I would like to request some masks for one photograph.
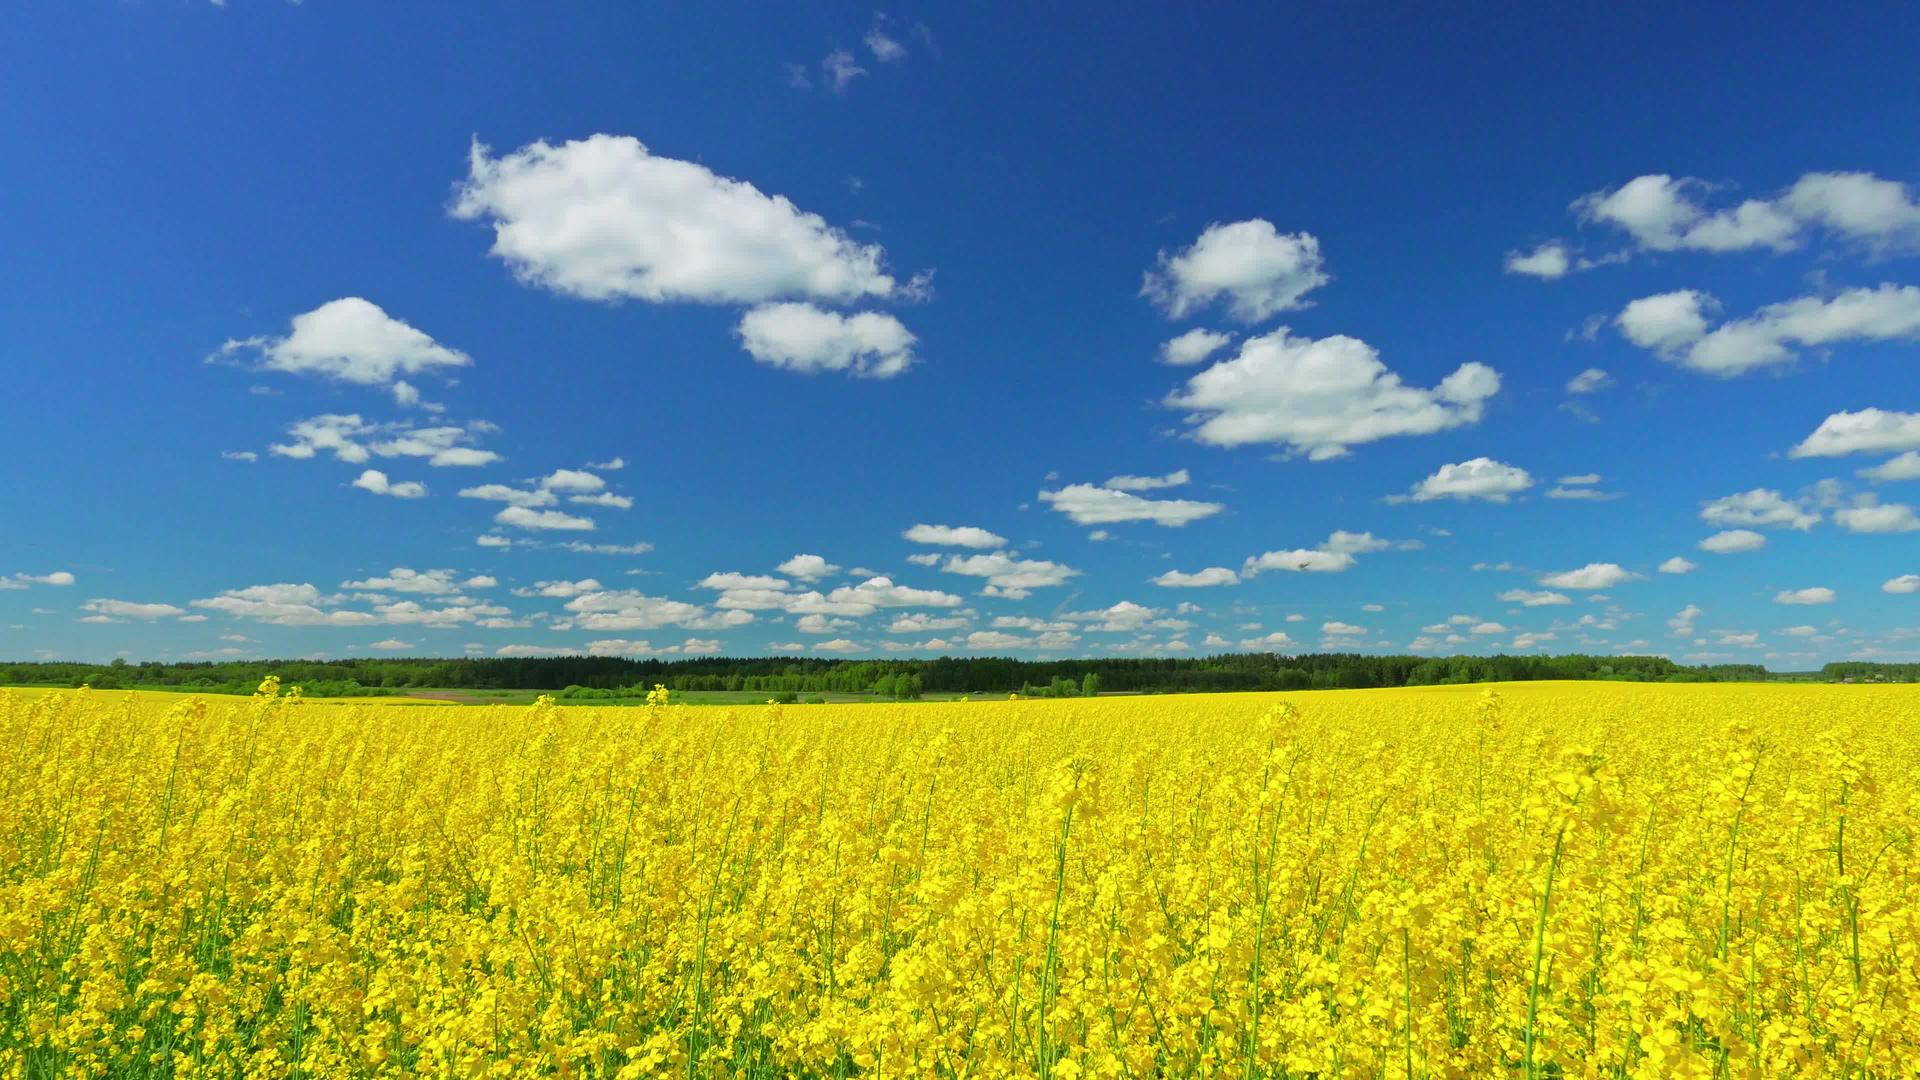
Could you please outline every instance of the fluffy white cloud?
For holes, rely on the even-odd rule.
[[[1547,241],[1530,252],[1515,251],[1507,253],[1504,264],[1506,272],[1520,274],[1550,280],[1561,278],[1572,268],[1572,257],[1564,244],[1558,241]]]
[[[1775,603],[1789,605],[1817,605],[1831,603],[1836,599],[1836,593],[1832,589],[1824,587],[1811,587],[1794,590],[1781,591],[1774,598]]]
[[[796,632],[822,636],[839,632],[857,625],[853,620],[817,614],[803,615],[794,622]]]
[[[296,422],[288,428],[290,442],[269,445],[271,454],[301,460],[311,459],[321,452],[331,453],[338,461],[354,464],[366,463],[374,454],[383,457],[422,457],[435,467],[469,467],[485,465],[501,459],[497,453],[470,445],[479,433],[498,429],[479,421],[463,427],[449,426],[417,428],[405,423],[374,424],[355,414],[324,414]]]
[[[1878,466],[1858,470],[1858,475],[1876,481],[1887,482],[1920,479],[1920,450],[1909,450],[1890,459]]]
[[[469,177],[460,185],[451,212],[457,218],[488,222],[495,232],[491,253],[503,259],[523,282],[590,300],[638,299],[653,302],[755,303],[787,297],[843,302],[893,295],[899,287],[885,271],[881,247],[860,243],[784,198],[765,194],[751,184],[719,176],[702,165],[655,155],[632,137],[600,134],[556,146],[539,141],[496,159],[477,141],[471,149]]]
[[[1069,485],[1056,491],[1039,491],[1038,498],[1080,525],[1108,524],[1133,521],[1150,521],[1161,526],[1176,527],[1217,514],[1225,507],[1220,503],[1175,499],[1150,499],[1122,490],[1082,483]]]
[[[1175,570],[1166,572],[1152,579],[1152,583],[1164,587],[1210,587],[1231,585],[1239,583],[1239,575],[1231,569],[1223,567],[1209,567],[1200,571],[1189,573]]]
[[[689,629],[709,629],[743,625],[755,618],[747,611],[710,612],[700,605],[651,596],[634,590],[605,590],[583,594],[568,601],[563,607],[572,614],[568,621],[572,626],[587,630],[616,632],[676,626]]]
[[[1806,296],[1768,305],[1746,318],[1728,321],[1709,331],[1707,314],[1718,309],[1717,300],[1690,289],[1631,301],[1615,321],[1626,338],[1672,362],[1713,376],[1732,377],[1763,367],[1788,363],[1798,357],[1794,347],[1818,347],[1853,341],[1911,340],[1920,336],[1920,287],[1884,284],[1876,288],[1854,288],[1830,297]]]
[[[1880,504],[1872,503],[1838,510],[1833,513],[1835,522],[1848,531],[1858,533],[1902,533],[1920,531],[1920,518],[1911,506],[1895,503]]]
[[[1437,471],[1414,486],[1408,495],[1394,498],[1418,502],[1449,498],[1464,501],[1476,499],[1504,503],[1514,494],[1533,486],[1533,478],[1525,469],[1505,464],[1484,456],[1457,463],[1444,464]]]
[[[350,485],[374,494],[406,499],[420,498],[426,496],[427,490],[424,484],[414,481],[392,482],[384,471],[374,469],[366,469]]]
[[[1683,574],[1691,572],[1697,568],[1693,562],[1681,556],[1674,556],[1661,563],[1658,568],[1658,572],[1665,574]]]
[[[841,569],[838,565],[832,564],[822,557],[814,554],[797,554],[776,567],[777,571],[790,577],[807,582],[812,582],[837,572]]]
[[[1497,622],[1489,621],[1475,624],[1469,628],[1468,633],[1474,635],[1487,636],[1509,632],[1509,628]]]
[[[856,585],[837,588],[827,594],[827,601],[833,604],[858,605],[866,607],[868,611],[878,608],[921,607],[957,607],[963,602],[961,597],[943,591],[922,589],[895,584],[889,577],[874,576]]]
[[[454,571],[447,569],[418,571],[405,567],[394,567],[385,576],[341,582],[340,588],[365,591],[394,592],[428,595],[451,595],[459,592],[462,586],[454,581]],[[489,586],[495,583],[489,578],[473,578],[467,584],[473,587],[483,587],[475,583],[483,581]]]
[[[1263,571],[1278,570],[1297,572],[1341,572],[1351,567],[1356,561],[1351,553],[1333,552],[1317,549],[1272,550],[1247,559],[1241,572],[1244,577],[1252,577]]]
[[[1864,173],[1806,173],[1788,190],[1766,199],[1747,199],[1732,207],[1709,211],[1693,197],[1711,192],[1713,184],[1661,174],[1643,175],[1612,191],[1595,192],[1575,202],[1575,209],[1586,221],[1610,224],[1626,230],[1646,251],[1694,250],[1720,252],[1766,248],[1781,252],[1798,246],[1805,229],[1822,228],[1879,252],[1920,248],[1920,208],[1903,185]]]
[[[715,572],[696,583],[696,587],[724,591],[753,590],[784,591],[791,587],[790,582],[782,578],[763,575],[749,575],[736,572]]]
[[[984,594],[1023,600],[1033,589],[1057,586],[1080,574],[1080,570],[1049,561],[1023,559],[1016,555],[996,552],[965,556],[949,556],[942,567],[943,572],[985,578]]]
[[[1068,622],[1089,624],[1085,628],[1094,632],[1128,633],[1138,631],[1152,624],[1164,614],[1162,610],[1122,600],[1107,608],[1093,611],[1071,612],[1061,615],[1061,619]]]
[[[458,492],[459,497],[505,502],[515,506],[528,507],[549,506],[557,502],[557,498],[551,491],[518,489],[502,484],[492,483],[463,489]]]
[[[1366,627],[1337,621],[1323,622],[1321,629],[1323,633],[1329,636],[1354,636],[1363,635],[1368,632]]]
[[[1591,563],[1577,569],[1546,575],[1539,580],[1541,584],[1554,588],[1593,590],[1609,588],[1622,583],[1638,579],[1640,575],[1628,571],[1616,564],[1610,563]]]
[[[1603,368],[1588,368],[1572,378],[1565,386],[1566,393],[1577,395],[1594,393],[1612,385],[1613,379]]]
[[[1746,529],[1730,529],[1716,533],[1700,541],[1697,546],[1700,550],[1716,554],[1724,554],[1748,552],[1761,549],[1767,545],[1766,537],[1758,532]]]
[[[392,385],[399,375],[412,375],[437,369],[464,367],[473,362],[467,354],[440,344],[423,332],[391,316],[375,304],[358,297],[340,298],[293,318],[291,331],[286,337],[254,337],[226,342],[213,360],[247,354],[257,355],[263,369],[309,374],[365,385]]]
[[[1790,450],[1789,455],[1796,458],[1834,456],[1856,453],[1890,452],[1920,448],[1920,413],[1905,413],[1868,408],[1855,412],[1840,412],[1829,415],[1809,436]]]
[[[605,587],[595,579],[589,578],[576,581],[563,580],[537,581],[531,588],[516,588],[513,593],[518,596],[535,596],[553,598],[571,598],[592,593],[604,591]]]
[[[1187,411],[1197,440],[1220,447],[1272,442],[1286,445],[1316,461],[1343,456],[1350,446],[1395,436],[1428,434],[1478,422],[1486,401],[1498,391],[1501,379],[1493,369],[1477,362],[1465,363],[1431,390],[1408,386],[1382,363],[1373,347],[1355,338],[1337,335],[1319,339],[1295,337],[1285,327],[1245,341],[1235,357],[1214,363],[1165,399],[1166,406]]]
[[[913,347],[917,339],[891,313],[867,312],[845,315],[802,302],[783,302],[756,306],[743,315],[736,330],[744,349],[757,361],[789,370],[810,374],[826,371],[844,371],[859,377],[888,378],[901,374],[914,362]]]
[[[525,529],[543,531],[593,531],[596,524],[590,519],[552,510],[537,510],[522,506],[509,506],[498,512],[493,519],[497,523]]]
[[[1293,647],[1296,643],[1285,632],[1275,631],[1261,637],[1243,640],[1239,643],[1240,647],[1251,650],[1266,650]]]
[[[69,586],[75,583],[74,575],[66,571],[56,571],[43,575],[33,575],[22,573],[16,573],[9,577],[0,577],[0,590],[21,590],[36,585]]]
[[[1882,591],[1891,594],[1907,594],[1920,593],[1920,574],[1906,574],[1890,579],[1881,585]]]
[[[1802,531],[1810,529],[1821,520],[1821,515],[1797,501],[1789,499],[1776,490],[1758,488],[1702,503],[1700,514],[1702,520],[1713,525],[1743,527],[1789,527]]]
[[[1689,604],[1668,620],[1667,624],[1674,636],[1692,636],[1695,631],[1695,623],[1699,617],[1703,613],[1703,609],[1693,604]]]
[[[1544,590],[1511,589],[1498,594],[1498,598],[1504,602],[1521,604],[1527,607],[1566,605],[1571,603],[1570,598],[1561,593]]]
[[[1216,352],[1230,344],[1234,338],[1234,334],[1199,328],[1195,328],[1164,342],[1159,351],[1159,362],[1173,366],[1189,366],[1201,363]]]
[[[1140,491],[1161,489],[1186,485],[1191,482],[1190,472],[1184,468],[1161,476],[1117,475],[1106,480],[1101,486],[1106,488],[1123,491]]]
[[[253,464],[258,461],[258,454],[253,451],[240,451],[222,450],[219,456],[224,460],[230,460]]]
[[[954,546],[985,550],[1006,546],[1006,539],[985,529],[969,526],[956,527],[936,524],[916,524],[902,533],[903,538],[915,543],[942,546]]]
[[[604,479],[592,473],[580,470],[568,469],[559,469],[538,480],[538,487],[543,490],[570,493],[591,493],[603,490],[605,486]]]
[[[122,619],[129,618],[149,621],[157,618],[189,616],[186,610],[170,604],[133,602],[114,599],[91,599],[82,605],[82,609],[108,619]]]
[[[1210,225],[1190,247],[1173,255],[1163,250],[1158,256],[1158,269],[1145,274],[1140,294],[1158,304],[1170,317],[1180,318],[1216,300],[1225,299],[1230,315],[1246,323],[1260,322],[1279,312],[1305,306],[1304,295],[1330,280],[1324,269],[1317,239],[1308,233],[1280,234],[1270,222],[1257,218],[1239,222]]]
[[[940,631],[966,629],[972,622],[965,614],[949,616],[936,616],[921,612],[910,612],[896,616],[887,627],[887,633],[924,633]]]
[[[591,495],[579,495],[571,496],[568,501],[577,504],[588,505],[620,509],[631,509],[635,501],[630,497],[608,492],[602,492]]]

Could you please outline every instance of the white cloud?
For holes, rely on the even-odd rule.
[[[1695,631],[1694,625],[1696,621],[1703,612],[1701,608],[1693,604],[1689,604],[1669,619],[1667,623],[1674,636],[1691,636]]]
[[[1882,591],[1891,594],[1911,594],[1920,592],[1920,574],[1904,574],[1891,579],[1883,583],[1881,587]]]
[[[1065,613],[1059,618],[1068,622],[1086,623],[1088,631],[1116,633],[1130,633],[1138,631],[1156,622],[1165,613],[1160,609],[1152,608],[1130,601],[1122,600],[1105,609]],[[1002,620],[996,620],[996,625],[1002,625]]]
[[[373,469],[367,469],[362,472],[359,477],[352,482],[351,486],[376,494],[405,499],[420,498],[426,496],[427,490],[424,484],[414,481],[392,482],[384,471]]]
[[[1547,498],[1557,500],[1595,501],[1600,502],[1615,500],[1624,497],[1623,493],[1600,490],[1589,486],[1567,486],[1563,484],[1549,488],[1546,494]]]
[[[10,577],[0,577],[0,590],[22,590],[34,585],[69,586],[75,583],[75,575],[65,571],[57,571],[42,575],[31,575],[17,572]]]
[[[518,596],[535,596],[553,598],[571,598],[592,593],[604,591],[605,587],[595,579],[588,578],[575,581],[564,580],[538,581],[530,588],[518,588],[512,591]]]
[[[1472,625],[1468,631],[1471,635],[1487,636],[1509,632],[1509,628],[1497,622],[1488,621]]]
[[[414,644],[396,639],[391,638],[372,643],[369,647],[375,649],[390,651],[402,651],[417,648]]]
[[[1167,406],[1188,411],[1196,440],[1213,445],[1230,447],[1255,443],[1281,443],[1317,461],[1343,456],[1351,446],[1393,436],[1426,434],[1477,423],[1486,401],[1498,391],[1501,379],[1493,369],[1477,362],[1465,363],[1431,390],[1405,385],[1366,342],[1342,335],[1317,339],[1294,337],[1285,327],[1244,341],[1236,357],[1214,363],[1164,399]]]
[[[865,647],[844,637],[816,643],[812,650],[820,652],[851,653],[863,651]]]
[[[571,496],[568,501],[577,504],[588,505],[620,509],[631,509],[635,501],[630,497],[608,492],[602,492],[591,495],[579,495]]]
[[[1884,284],[1876,288],[1853,288],[1830,297],[1806,296],[1765,306],[1747,318],[1728,321],[1709,331],[1706,314],[1719,308],[1715,299],[1692,289],[1639,299],[1627,305],[1615,322],[1630,341],[1652,350],[1662,358],[1703,373],[1725,377],[1737,376],[1762,367],[1789,363],[1797,357],[1794,347],[1818,347],[1853,341],[1883,341],[1920,338],[1920,287]]]
[[[1512,642],[1511,647],[1517,650],[1528,649],[1542,643],[1555,640],[1558,636],[1553,632],[1524,633],[1517,634]]]
[[[943,591],[922,589],[895,584],[889,577],[874,576],[856,585],[837,588],[826,595],[827,602],[834,604],[863,606],[867,609],[928,606],[937,607],[955,607],[964,602],[961,597]]]
[[[814,554],[797,554],[776,567],[778,572],[803,581],[812,582],[837,572],[841,569],[838,565],[832,564],[822,557]]]
[[[1316,549],[1273,550],[1247,559],[1241,572],[1244,577],[1252,577],[1263,571],[1280,570],[1299,572],[1342,572],[1356,563],[1352,554],[1344,552],[1332,552]]]
[[[497,483],[492,483],[464,489],[458,491],[459,497],[505,502],[514,506],[529,507],[549,506],[557,502],[557,498],[552,492],[544,490],[524,490]]]
[[[902,533],[903,538],[915,543],[943,546],[953,546],[977,549],[991,549],[1006,546],[1006,539],[985,529],[969,526],[956,527],[932,524],[916,524]]]
[[[1504,602],[1521,604],[1528,607],[1566,605],[1571,603],[1570,598],[1561,593],[1542,590],[1511,589],[1498,594],[1497,598]]]
[[[605,590],[579,595],[563,605],[571,614],[570,625],[586,630],[615,631],[648,630],[671,626],[693,629],[708,629],[743,625],[754,620],[751,613],[743,611],[711,612],[699,605],[651,596],[632,590]]]
[[[151,620],[163,617],[183,617],[188,615],[186,610],[170,604],[133,602],[114,599],[91,599],[82,605],[82,609],[108,619],[118,619],[129,618],[143,620]]]
[[[1152,583],[1164,587],[1211,587],[1237,584],[1240,580],[1238,574],[1231,569],[1223,567],[1209,567],[1192,573],[1177,571],[1168,571],[1152,579]]]
[[[1793,590],[1786,590],[1779,593],[1773,598],[1775,603],[1789,605],[1817,605],[1831,603],[1837,598],[1833,589],[1822,587],[1812,587]]]
[[[808,614],[797,619],[793,625],[796,632],[822,636],[834,633],[857,625],[853,620],[816,614]]]
[[[1321,629],[1323,633],[1329,636],[1354,636],[1363,635],[1368,632],[1367,627],[1336,621],[1323,622]]]
[[[1316,238],[1307,233],[1280,234],[1269,221],[1257,218],[1234,223],[1210,225],[1188,249],[1171,255],[1163,249],[1158,258],[1158,270],[1145,273],[1140,294],[1158,304],[1171,318],[1180,318],[1216,300],[1225,299],[1230,315],[1246,323],[1260,322],[1279,312],[1303,307],[1305,294],[1329,281]]]
[[[497,159],[476,141],[471,150],[469,176],[459,189],[451,212],[457,218],[486,221],[495,229],[491,253],[505,260],[522,282],[590,300],[638,299],[652,302],[757,303],[786,297],[846,302],[895,294],[896,282],[883,270],[884,253],[878,245],[860,244],[816,214],[803,212],[783,197],[766,195],[749,183],[719,176],[702,165],[654,155],[635,138],[601,134],[556,146],[540,141]]]
[[[589,543],[578,541],[568,541],[559,545],[566,550],[578,553],[616,555],[638,555],[653,551],[653,545],[645,542],[627,544]]]
[[[590,519],[552,510],[536,510],[521,506],[509,506],[496,514],[493,520],[498,523],[531,530],[550,531],[593,531],[596,524]]]
[[[259,455],[253,451],[238,451],[224,450],[220,452],[221,459],[248,463],[256,463]]]
[[[1895,503],[1880,504],[1873,503],[1837,510],[1833,514],[1835,522],[1848,531],[1856,533],[1902,533],[1920,531],[1920,519],[1911,506]]]
[[[477,546],[489,548],[507,548],[513,546],[513,541],[509,538],[491,534],[484,534],[476,537],[475,542]]]
[[[1588,368],[1572,378],[1565,386],[1566,393],[1577,395],[1589,394],[1605,389],[1613,384],[1613,380],[1609,373],[1599,368]]]
[[[842,92],[855,79],[868,73],[866,69],[857,64],[852,53],[845,50],[833,50],[821,62],[822,74],[835,93]]]
[[[1016,555],[996,552],[964,556],[949,556],[942,567],[943,572],[986,578],[985,594],[999,596],[1009,599],[1024,599],[1033,589],[1057,586],[1080,574],[1078,570],[1065,565],[1043,560],[1025,560]]]
[[[755,590],[784,591],[791,587],[790,582],[782,578],[763,575],[749,575],[736,572],[715,572],[696,583],[696,587],[721,591]]]
[[[1445,498],[1467,501],[1478,499],[1500,503],[1508,502],[1511,496],[1533,486],[1533,479],[1527,471],[1483,456],[1463,462],[1442,465],[1437,471],[1414,486],[1408,495],[1392,497],[1396,501],[1425,502]]]
[[[1038,498],[1080,525],[1108,524],[1132,521],[1150,521],[1161,526],[1176,527],[1217,514],[1225,508],[1224,504],[1182,499],[1150,499],[1121,490],[1081,483],[1069,485],[1056,491],[1041,490]]]
[[[1804,230],[1821,227],[1877,253],[1920,248],[1920,208],[1901,184],[1864,173],[1807,173],[1785,191],[1769,199],[1746,199],[1734,207],[1710,212],[1693,198],[1694,193],[1709,193],[1714,186],[1698,180],[1655,174],[1638,177],[1616,190],[1596,192],[1574,203],[1584,220],[1616,225],[1631,234],[1644,250],[1694,250],[1721,252],[1762,248],[1783,251],[1798,247]]]
[[[1875,481],[1886,482],[1920,479],[1920,450],[1910,450],[1892,458],[1878,466],[1858,470],[1858,475]]]
[[[447,569],[418,571],[405,567],[394,567],[385,576],[342,582],[339,588],[366,591],[396,592],[429,595],[448,595],[458,593],[462,587],[453,580],[454,571]],[[491,578],[474,578],[468,584],[483,581],[489,586],[495,584]]]
[[[1161,489],[1186,485],[1191,482],[1190,472],[1184,468],[1161,476],[1117,475],[1106,480],[1101,486],[1106,488],[1123,491],[1140,491]]]
[[[951,630],[962,630],[967,628],[972,621],[965,614],[949,616],[936,616],[921,612],[910,612],[896,616],[887,628],[887,633],[924,633]]]
[[[1159,351],[1159,362],[1172,366],[1189,366],[1201,363],[1216,352],[1230,344],[1234,338],[1234,334],[1201,328],[1195,328],[1173,338],[1162,344]]]
[[[374,454],[383,457],[424,457],[435,467],[469,467],[485,465],[500,460],[500,454],[469,445],[480,432],[498,430],[486,422],[474,422],[465,427],[445,426],[418,429],[406,423],[373,424],[356,414],[324,414],[296,422],[289,427],[290,442],[269,445],[271,454],[301,460],[313,459],[320,452],[332,453],[337,460],[355,465],[367,462]],[[384,436],[379,442],[366,440]]]
[[[904,44],[888,34],[884,17],[877,17],[871,28],[863,37],[863,41],[876,59],[884,63],[896,63],[905,59],[908,51]]]
[[[1572,259],[1565,245],[1558,241],[1549,241],[1541,244],[1530,252],[1515,251],[1507,253],[1504,264],[1506,272],[1526,275],[1548,280],[1562,278],[1572,267]]]
[[[587,471],[568,469],[559,469],[538,480],[538,487],[544,490],[574,493],[592,493],[604,489],[605,483],[601,477]]]
[[[789,370],[810,374],[826,371],[844,371],[859,377],[890,378],[903,372],[914,362],[913,347],[917,339],[891,313],[867,312],[845,315],[802,302],[782,302],[756,306],[743,315],[736,330],[744,349],[757,361]]]
[[[1674,556],[1661,563],[1658,568],[1658,572],[1665,574],[1685,574],[1697,569],[1696,564],[1681,556]]]
[[[1766,537],[1758,532],[1746,529],[1731,529],[1716,533],[1700,541],[1697,546],[1700,550],[1716,554],[1724,554],[1748,552],[1761,549],[1767,545]]]
[[[1547,575],[1540,578],[1540,583],[1549,587],[1588,590],[1609,588],[1625,582],[1639,579],[1640,575],[1628,571],[1616,564],[1610,563],[1590,563],[1577,569]]]
[[[1712,525],[1746,527],[1789,527],[1802,531],[1809,530],[1821,520],[1821,515],[1771,489],[1758,488],[1702,503],[1700,514],[1702,520]]]
[[[1811,637],[1818,634],[1818,629],[1813,626],[1804,624],[1782,628],[1779,632],[1784,635],[1796,637]]]
[[[1296,644],[1285,632],[1275,631],[1261,637],[1243,640],[1239,643],[1242,648],[1253,650],[1258,650],[1286,648]]]
[[[1789,455],[1794,458],[1836,456],[1854,453],[1892,452],[1920,448],[1920,413],[1905,413],[1869,408],[1854,412],[1832,413],[1805,439],[1790,450]]]
[[[362,385],[391,385],[399,375],[468,366],[472,361],[467,354],[436,343],[429,335],[387,314],[378,306],[357,296],[335,300],[293,318],[291,332],[285,337],[258,337],[227,341],[211,360],[252,353],[258,356],[263,369],[314,375]]]

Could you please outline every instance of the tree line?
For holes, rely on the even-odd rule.
[[[932,659],[700,658],[666,660],[600,657],[296,660],[125,663],[19,662],[0,665],[0,684],[248,693],[270,674],[315,696],[382,695],[424,688],[483,690],[557,689],[613,690],[661,685],[680,690],[900,695],[903,682],[913,693],[1007,693],[1025,690],[1038,696],[1093,692],[1151,693],[1369,688],[1553,679],[1687,682],[1765,680],[1775,676],[1759,664],[1682,665],[1660,656],[1385,656],[1350,653],[1251,653],[1203,657],[1101,658],[1026,660],[1003,657],[944,657]],[[1829,664],[1831,678],[1871,676],[1875,669],[1914,669],[1899,677],[1914,678],[1920,665]]]

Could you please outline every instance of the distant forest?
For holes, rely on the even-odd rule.
[[[709,658],[665,660],[600,657],[308,660],[89,664],[53,662],[0,664],[0,685],[175,689],[220,693],[250,692],[269,673],[316,696],[384,695],[422,688],[477,690],[618,690],[664,685],[674,690],[916,695],[923,693],[1057,693],[1070,684],[1106,692],[1151,693],[1367,688],[1553,679],[1683,682],[1780,679],[1761,665],[1733,664],[1687,666],[1657,656],[1457,656],[1441,658],[1325,653],[1291,656],[1265,653],[1188,658],[1099,658],[1035,661],[996,657],[919,659]],[[1920,664],[1846,663],[1829,664],[1819,673],[1785,677],[1897,681],[1920,680]]]

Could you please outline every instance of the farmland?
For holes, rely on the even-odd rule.
[[[270,682],[250,700],[81,691],[0,692],[0,1067],[7,1075],[916,1076],[1894,1076],[1920,1056],[1919,694],[1904,686],[1540,683],[1385,690],[844,706],[443,706],[309,701]]]

